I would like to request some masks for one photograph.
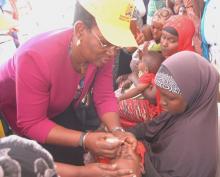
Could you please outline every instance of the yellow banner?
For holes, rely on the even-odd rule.
[[[5,135],[3,125],[1,119],[0,121],[0,138],[4,137]]]

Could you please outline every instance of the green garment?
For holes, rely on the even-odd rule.
[[[167,6],[166,5],[166,1],[164,0],[150,0],[148,6],[148,16],[152,17],[157,10],[162,8],[163,7]]]

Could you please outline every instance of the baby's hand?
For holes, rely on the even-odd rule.
[[[123,83],[122,88],[122,94],[126,89],[130,88],[130,87],[132,83],[132,81],[128,80],[127,80]]]

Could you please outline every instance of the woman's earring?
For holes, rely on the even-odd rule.
[[[76,43],[77,47],[79,46],[81,42],[80,39],[79,40],[78,38]]]

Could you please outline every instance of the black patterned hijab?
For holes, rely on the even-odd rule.
[[[49,153],[49,152],[44,149],[38,144],[34,141],[25,139],[15,135],[11,135],[11,136],[0,139],[0,177],[56,177],[58,176],[55,170],[54,166],[54,162],[52,157]]]
[[[146,176],[153,177],[214,177],[216,172],[217,158],[217,101],[219,76],[215,68],[199,55],[193,52],[187,51],[182,51],[166,59],[162,64],[155,78],[155,83],[160,87],[164,88],[158,80],[163,75],[167,74],[172,77],[181,94],[187,102],[187,109],[183,113],[176,115],[172,115],[168,113],[163,113],[148,123],[143,123],[138,125],[133,129],[129,131],[133,132],[138,138],[144,138],[149,144],[149,152],[146,157],[145,166]]]

